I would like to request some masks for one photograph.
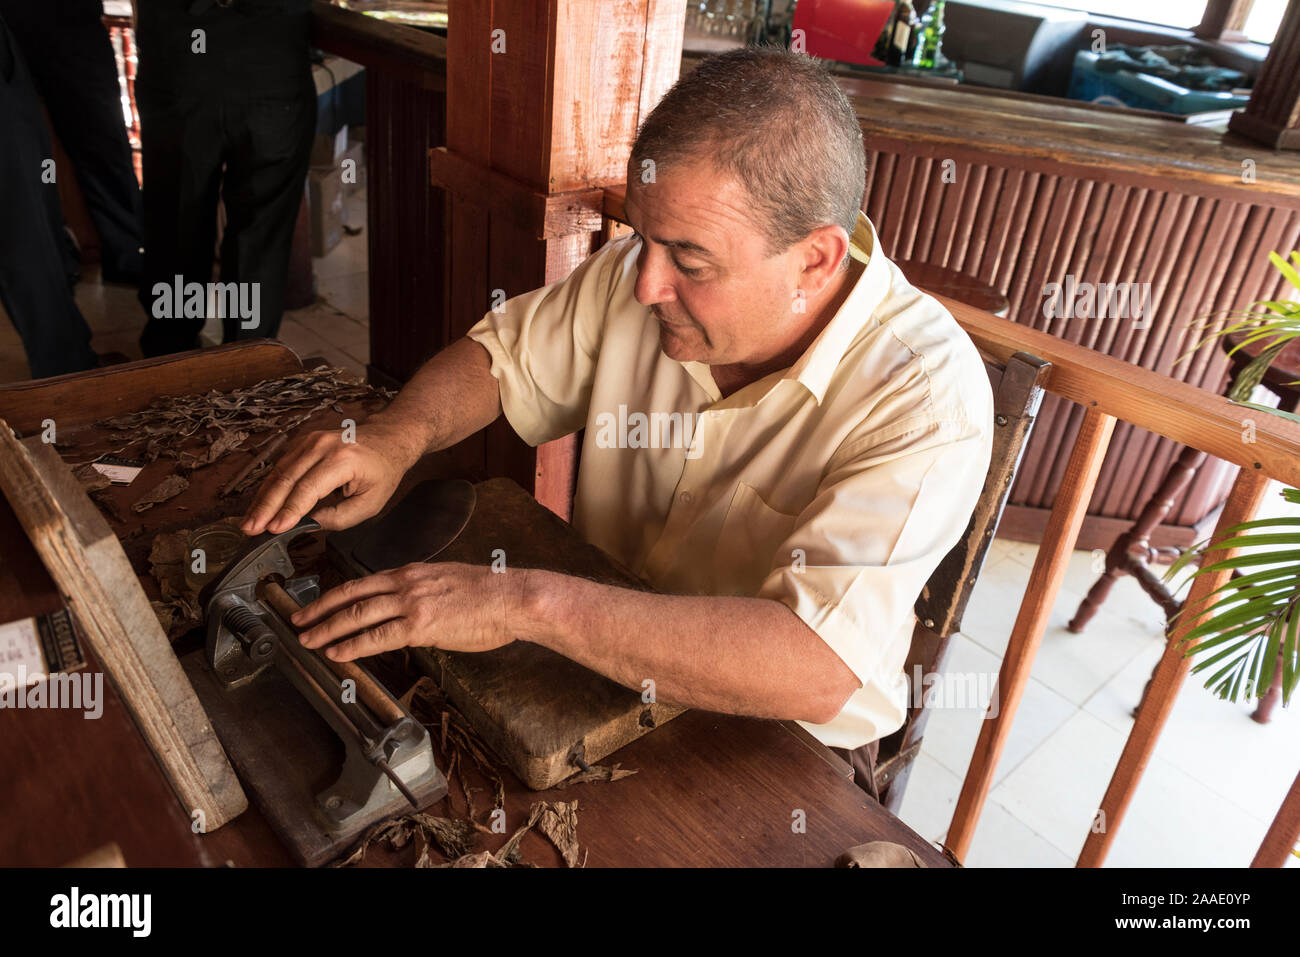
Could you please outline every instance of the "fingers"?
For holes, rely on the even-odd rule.
[[[392,595],[398,591],[397,583],[389,573],[380,573],[348,581],[330,590],[294,614],[290,620],[299,629],[311,629],[320,622],[354,603],[380,595]]]
[[[254,535],[263,532],[271,520],[278,513],[299,479],[325,455],[325,448],[314,434],[297,442],[279,460],[263,483],[249,508],[240,529],[247,535]]]
[[[330,531],[349,528],[378,514],[388,499],[378,488],[370,488],[330,505],[318,505],[312,513],[313,517],[325,530]]]
[[[402,616],[403,607],[399,597],[392,595],[384,595],[360,601],[334,613],[316,625],[300,634],[301,643],[307,648],[320,648],[335,641]]]
[[[327,455],[312,466],[294,485],[278,510],[266,525],[266,530],[274,534],[278,534],[291,528],[314,508],[320,500],[354,479],[355,471],[349,461]]]
[[[358,658],[374,656],[383,652],[398,649],[414,643],[414,629],[409,618],[395,618],[367,630],[345,641],[340,642],[325,649],[322,653],[334,661],[351,661]]]

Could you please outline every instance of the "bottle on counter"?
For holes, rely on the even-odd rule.
[[[945,29],[944,18],[945,0],[931,0],[929,7],[921,18],[911,62],[912,66],[919,69],[934,69],[939,60],[942,37]]]
[[[910,58],[920,25],[912,0],[896,0],[894,9],[889,17],[873,51],[873,57],[888,66],[895,67],[910,63]]]

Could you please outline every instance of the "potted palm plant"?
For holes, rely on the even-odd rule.
[[[1179,615],[1207,616],[1181,638],[1194,662],[1192,673],[1210,672],[1204,686],[1226,701],[1259,697],[1279,681],[1284,708],[1288,705],[1300,678],[1300,516],[1263,518],[1232,526],[1223,540],[1212,544],[1202,543],[1184,552],[1165,575],[1168,581],[1194,561],[1201,565],[1191,577],[1229,571],[1233,577],[1194,606],[1185,605]],[[1267,344],[1235,378],[1227,398],[1247,408],[1300,421],[1300,416],[1251,402],[1249,397],[1281,350],[1300,335],[1300,302],[1293,300],[1255,302],[1251,311],[1229,315],[1234,321],[1197,343],[1195,349],[1237,332],[1243,334],[1228,354],[1258,343]],[[1300,290],[1300,252],[1291,252],[1289,262],[1274,252],[1269,259],[1295,289]],[[1286,500],[1300,505],[1300,491],[1288,487],[1281,492]],[[1215,560],[1214,553],[1246,550],[1231,558]]]

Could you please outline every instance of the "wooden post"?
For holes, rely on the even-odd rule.
[[[1078,867],[1101,867],[1143,773],[1154,751],[1159,735],[1173,708],[1179,691],[1192,663],[1184,656],[1186,649],[1180,639],[1206,615],[1182,615],[1169,638],[1165,651],[1153,674],[1148,690],[1139,706],[1135,721],[1102,802],[1098,819],[1103,825],[1089,833],[1077,862]],[[1213,540],[1223,540],[1226,529],[1253,519],[1270,484],[1269,476],[1262,470],[1242,467],[1218,520]],[[1230,570],[1198,577],[1192,584],[1184,609],[1202,609],[1204,598],[1229,579]],[[1217,552],[1215,562],[1229,559],[1235,552]]]
[[[638,124],[676,78],[679,69],[685,6],[678,0],[555,0],[546,4],[510,4],[468,0],[457,6],[448,31],[446,155],[431,159],[432,182],[448,191],[446,311],[451,339],[464,334],[493,304],[566,277],[594,249],[600,235],[600,197],[592,191],[625,180],[625,166]],[[576,478],[577,439],[571,436],[532,450],[519,441],[501,420],[487,434],[487,472],[513,478],[567,520]],[[521,197],[524,208],[504,209],[501,196]],[[486,182],[497,182],[500,191],[484,189]]]
[[[1244,111],[1232,114],[1228,129],[1276,149],[1300,149],[1300,39],[1300,0],[1291,0],[1254,86],[1250,100]]]
[[[1300,774],[1298,774],[1251,864],[1252,867],[1283,867],[1300,840]]]
[[[989,705],[997,713],[983,722],[947,837],[947,846],[961,859],[965,857],[1026,686],[1056,596],[1063,581],[1069,557],[1079,532],[1116,423],[1115,417],[1088,407],[1069,459],[1000,669],[996,700]]]
[[[1192,30],[1196,36],[1204,39],[1234,41],[1244,38],[1243,28],[1255,0],[1210,0],[1206,5],[1201,23]]]

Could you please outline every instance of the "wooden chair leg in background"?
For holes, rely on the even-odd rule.
[[[1187,486],[1207,457],[1206,453],[1186,446],[1169,470],[1157,491],[1147,503],[1135,524],[1118,538],[1107,553],[1105,571],[1083,599],[1068,626],[1071,633],[1081,633],[1103,604],[1115,582],[1123,574],[1132,575],[1146,592],[1164,611],[1167,619],[1172,618],[1181,606],[1148,566],[1155,554],[1149,543],[1151,535],[1169,513],[1177,497]]]

